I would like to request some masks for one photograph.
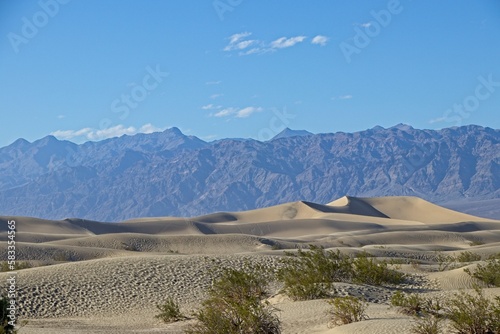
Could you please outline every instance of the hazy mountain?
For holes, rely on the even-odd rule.
[[[300,200],[325,203],[344,195],[360,196],[415,195],[438,203],[472,199],[476,200],[500,198],[500,130],[475,126],[466,126],[436,130],[419,130],[402,124],[386,129],[379,127],[354,133],[311,134],[289,130],[278,140],[266,141],[226,139],[208,143],[195,137],[182,134],[176,127],[159,133],[133,135],[78,145],[49,136],[31,143],[21,139],[0,149],[0,215],[20,215],[53,218],[76,217],[106,221],[114,221],[143,216],[193,216],[219,211],[244,210]]]
[[[285,128],[285,129],[271,139],[272,140],[283,138],[286,138],[298,136],[305,136],[314,135],[310,132],[305,130],[294,130],[287,128]]]

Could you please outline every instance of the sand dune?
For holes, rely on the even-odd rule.
[[[285,249],[294,249],[314,244],[352,254],[367,251],[377,257],[402,260],[401,270],[417,275],[418,286],[407,287],[432,294],[449,293],[472,286],[473,280],[460,268],[441,271],[436,260],[439,254],[456,255],[465,250],[486,257],[500,252],[500,221],[476,217],[440,207],[420,199],[409,197],[359,198],[345,196],[326,205],[301,201],[242,212],[223,212],[191,218],[161,217],[145,217],[117,223],[98,222],[73,218],[55,221],[26,217],[0,217],[2,256],[7,257],[7,220],[17,220],[17,260],[30,262],[37,267],[18,271],[19,304],[22,318],[29,320],[20,333],[179,333],[194,320],[172,324],[163,324],[154,318],[157,303],[161,303],[168,295],[174,296],[187,311],[196,309],[211,283],[213,273],[225,266],[242,267],[247,261],[260,263],[269,268],[275,268]],[[326,313],[329,306],[321,300],[294,303],[280,294],[276,285],[271,301],[279,309],[285,333],[403,333],[411,327],[411,319],[388,309],[387,301],[393,291],[385,288],[339,284],[339,290],[346,294],[362,296],[370,302],[368,312],[371,320],[329,329]],[[0,272],[0,280],[4,283],[8,274]],[[475,263],[462,265],[474,267]]]

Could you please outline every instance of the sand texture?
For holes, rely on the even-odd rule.
[[[323,300],[293,301],[281,294],[279,284],[272,283],[270,302],[279,309],[284,333],[341,333],[370,334],[409,333],[413,320],[389,307],[388,300],[397,288],[439,296],[450,295],[462,289],[470,289],[475,281],[463,270],[465,265],[472,268],[478,263],[455,264],[445,268],[438,260],[440,255],[456,255],[465,250],[481,255],[483,259],[500,252],[500,221],[477,217],[443,208],[415,197],[395,197],[365,198],[343,197],[326,205],[306,202],[297,202],[243,212],[224,212],[192,218],[150,217],[115,223],[106,223],[77,219],[54,221],[25,217],[0,216],[1,253],[4,260],[7,256],[7,220],[15,220],[17,228],[16,243],[17,261],[26,261],[34,267],[17,271],[19,317],[26,322],[19,333],[70,334],[103,333],[182,333],[195,319],[165,325],[154,317],[157,313],[156,306],[170,296],[180,303],[182,310],[188,314],[198,308],[215,276],[224,267],[242,268],[256,262],[273,271],[277,268],[284,251],[314,244],[352,254],[366,251],[380,258],[400,260],[400,270],[414,275],[412,281],[396,287],[381,287],[340,283],[336,287],[341,294],[362,297],[369,302],[367,321],[329,328],[327,311],[332,307]],[[487,288],[487,294],[500,295],[500,288]],[[3,290],[9,273],[2,272],[0,279]]]

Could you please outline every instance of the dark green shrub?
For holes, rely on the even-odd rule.
[[[417,334],[440,334],[441,332],[441,325],[440,323],[442,319],[434,316],[429,316],[431,317],[425,317],[420,319],[413,324],[411,330],[412,328],[412,333]]]
[[[464,271],[473,277],[485,283],[489,286],[493,286],[500,287],[500,260],[493,259],[491,260],[487,260],[485,265],[478,264],[475,270],[472,273],[469,268],[464,269]]]
[[[311,246],[309,251],[300,250],[296,253],[284,253],[290,257],[281,260],[283,265],[278,274],[278,279],[284,283],[284,292],[294,300],[305,300],[325,297],[331,295],[334,282],[350,282],[364,284],[380,285],[385,283],[392,284],[397,284],[402,282],[405,278],[404,274],[388,268],[387,262],[374,259],[367,253],[362,253],[355,259],[343,254],[338,251],[328,251],[321,247]]]
[[[330,324],[335,326],[336,325],[340,325],[347,324],[364,320],[368,319],[368,317],[365,313],[368,304],[358,298],[351,296],[347,296],[345,297],[337,297],[332,299],[327,302],[333,306],[331,312],[331,320]]]
[[[295,300],[303,300],[321,298],[329,295],[333,287],[333,282],[346,281],[351,279],[352,275],[351,259],[338,251],[327,251],[323,248],[310,245],[310,250],[306,251],[299,249],[297,253],[284,253],[290,257],[281,260],[283,265],[278,273],[278,277],[284,284],[284,292],[290,297]]]
[[[16,261],[15,266],[14,264],[14,269],[11,270],[14,271],[30,268],[33,266],[28,262],[24,261]],[[0,267],[0,271],[3,272],[11,271],[10,266],[9,266],[7,261],[3,261],[5,262],[1,262]]]
[[[223,273],[221,278],[216,281],[210,292],[208,299],[204,301],[200,310],[194,314],[198,321],[186,332],[194,334],[215,334],[219,333],[236,334],[270,334],[281,333],[279,318],[276,315],[276,309],[271,306],[268,302],[263,302],[263,298],[266,297],[266,281],[264,277],[254,272],[248,272],[232,269],[227,269]]]
[[[9,312],[8,310],[9,304],[9,299],[5,296],[1,296],[0,299],[0,309],[1,315],[0,334],[16,334],[18,330],[15,330],[15,326],[9,324],[10,319],[7,316]]]
[[[354,275],[353,276],[353,282],[355,283],[375,285],[390,284],[398,284],[403,282],[405,278],[404,274],[395,270],[388,268],[388,263],[384,261],[377,261],[376,259],[363,256],[358,256],[352,263]]]
[[[446,317],[450,319],[453,327],[457,334],[481,334],[500,333],[500,298],[496,296],[495,303],[484,296],[483,291],[479,288],[475,288],[475,295],[463,292],[456,294],[446,303],[445,312]]]
[[[172,298],[168,298],[165,303],[161,305],[157,305],[158,310],[159,308],[160,313],[157,315],[155,317],[160,319],[166,323],[169,323],[178,321],[186,319],[186,317],[181,313],[179,305]]]
[[[398,307],[400,312],[407,315],[415,316],[419,316],[432,315],[438,317],[440,316],[440,312],[442,308],[441,304],[438,300],[434,300],[425,298],[418,294],[407,294],[397,291],[391,298],[391,306]]]
[[[463,252],[462,252],[455,258],[457,262],[463,262],[461,263],[469,262],[480,261],[481,260],[481,256],[478,254],[473,253],[469,251],[465,251]]]

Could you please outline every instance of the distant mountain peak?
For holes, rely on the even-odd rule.
[[[283,138],[286,138],[300,136],[307,136],[312,135],[314,134],[310,132],[305,130],[293,130],[287,127],[282,131],[271,139],[272,140]]]
[[[407,124],[401,123],[400,123],[395,125],[389,128],[392,129],[397,129],[403,131],[407,131],[415,129],[411,126]]]

